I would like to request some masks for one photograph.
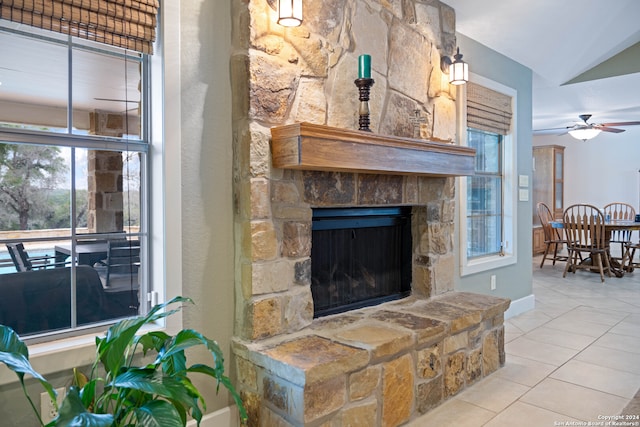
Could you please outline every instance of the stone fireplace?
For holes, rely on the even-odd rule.
[[[338,0],[305,3],[305,24],[298,29],[285,29],[275,24],[273,3],[266,0],[236,1],[234,72],[234,181],[236,198],[236,316],[233,363],[237,384],[249,412],[251,426],[398,426],[410,421],[504,364],[503,319],[509,300],[454,291],[454,250],[455,176],[473,173],[473,150],[455,145],[456,113],[455,92],[439,70],[440,54],[450,54],[455,48],[455,14],[451,8],[435,0],[382,1]],[[311,283],[312,208],[377,206],[403,206],[411,209],[411,295],[401,300],[315,319]],[[354,83],[358,52],[372,54],[372,133],[352,131],[357,128],[357,89]]]

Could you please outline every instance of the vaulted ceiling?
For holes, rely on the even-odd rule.
[[[605,2],[590,0],[442,0],[456,10],[456,31],[532,69],[533,73],[533,129],[569,126],[578,120],[578,114],[593,114],[591,122],[602,123],[640,120],[640,0],[612,0]]]

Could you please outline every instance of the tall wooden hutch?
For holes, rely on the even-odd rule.
[[[533,254],[545,252],[544,235],[537,213],[537,203],[542,202],[547,205],[556,219],[561,219],[564,211],[564,146],[554,145],[547,146],[537,146],[533,147],[533,182],[532,190],[533,226]]]

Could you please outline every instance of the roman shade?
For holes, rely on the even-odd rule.
[[[512,97],[487,88],[480,85],[469,82],[467,85],[467,127],[486,131],[502,135],[508,135],[511,126],[512,112]]]
[[[153,45],[156,35],[157,12],[159,5],[158,0],[0,0],[0,18],[27,25],[136,51],[147,54],[153,54]]]

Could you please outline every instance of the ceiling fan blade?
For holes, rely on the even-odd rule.
[[[559,134],[563,134],[568,132],[568,129],[571,129],[573,126],[569,127],[551,128],[543,129],[539,129],[533,130],[533,134],[536,135],[540,135]]]
[[[606,123],[602,123],[601,126],[606,126],[604,127],[611,126],[627,126],[640,125],[640,121],[632,121],[630,122],[626,122]]]
[[[622,129],[620,129],[614,128],[605,126],[596,126],[596,128],[602,131],[606,132],[617,133],[621,133],[626,131]]]

